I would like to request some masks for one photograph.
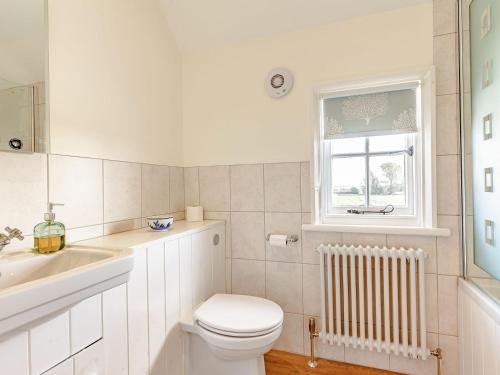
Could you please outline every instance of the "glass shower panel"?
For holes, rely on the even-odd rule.
[[[19,87],[14,87],[0,90],[0,150],[20,151],[33,152],[34,128],[34,119],[33,86],[23,86]]]
[[[496,0],[473,0],[470,4],[469,9],[470,81],[470,138],[471,144],[469,161],[471,165],[472,187],[473,255],[474,264],[495,278],[500,280],[500,121],[500,3]]]

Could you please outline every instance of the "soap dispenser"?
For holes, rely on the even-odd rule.
[[[47,211],[44,215],[44,222],[37,224],[34,228],[34,251],[38,253],[45,254],[56,252],[64,248],[65,246],[65,228],[64,224],[55,221],[55,214],[53,211],[53,206],[61,206],[64,204],[53,203],[49,202],[47,206]]]

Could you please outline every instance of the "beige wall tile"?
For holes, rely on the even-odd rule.
[[[425,274],[426,309],[426,313],[427,331],[430,332],[438,333],[439,329],[438,320],[438,293],[437,274]]]
[[[319,274],[320,272],[319,265],[303,264],[303,309],[305,315],[316,316],[320,316],[321,310],[320,285],[320,279]]]
[[[436,151],[437,155],[459,154],[459,132],[458,109],[458,104],[459,98],[458,94],[451,94],[449,95],[445,95],[437,96],[436,111],[437,120],[436,129]]]
[[[382,369],[389,369],[390,366],[389,355],[384,352],[369,351],[360,349],[355,349],[351,347],[347,347],[345,350],[345,362],[365,366]]]
[[[294,263],[272,262],[266,262],[266,297],[271,300],[279,304],[285,312],[296,313],[301,314],[303,310],[302,303],[302,265]]]
[[[437,253],[438,273],[448,275],[460,275],[461,259],[460,233],[461,221],[460,216],[450,216],[438,215],[438,226],[444,228],[448,228],[452,231],[450,237],[438,237],[437,242]]]
[[[266,212],[301,212],[300,172],[300,163],[281,163],[277,164],[264,164],[265,207]]]
[[[21,154],[6,152],[0,152],[0,168],[3,177],[0,180],[0,196],[2,199],[2,207],[0,211],[0,223],[2,223],[1,230],[6,226],[19,229],[26,235],[33,233],[33,227],[38,223],[43,222],[43,213],[46,212],[47,196],[47,156],[42,154]],[[12,240],[14,244],[18,240]],[[31,246],[31,243],[26,246]]]
[[[342,234],[337,232],[324,232],[302,231],[302,262],[305,263],[315,264],[319,264],[319,255],[316,249],[319,245],[324,244],[342,244]],[[303,214],[302,217],[303,224],[310,222],[309,214]]]
[[[70,244],[74,242],[81,241],[98,237],[103,236],[104,232],[104,224],[99,224],[97,225],[89,226],[71,229],[67,229],[65,240],[66,244]]]
[[[55,155],[49,155],[49,201],[64,204],[64,206],[55,208],[56,218],[65,224],[67,228],[75,228],[89,226],[103,223],[103,160]]]
[[[457,0],[434,0],[433,6],[434,14],[433,22],[434,28],[434,35],[439,35],[457,32],[457,14],[458,10],[457,5]]]
[[[191,167],[187,168],[184,168],[185,190],[185,202],[186,206],[198,206],[200,201],[199,192],[199,179],[198,177],[199,171],[198,167]]]
[[[458,308],[457,285],[457,276],[452,276],[438,275],[438,305],[439,327],[439,333],[454,336],[458,335],[457,321],[458,317]]]
[[[266,266],[264,261],[232,259],[232,270],[231,283],[232,293],[236,294],[251,295],[259,297],[265,297],[266,293],[265,281],[266,275]]]
[[[315,352],[316,356],[320,358],[324,358],[340,362],[344,362],[344,346],[332,345],[327,343],[323,344],[321,338],[315,338]],[[309,324],[309,316],[304,314],[304,335],[303,339],[304,343],[304,355],[309,356],[310,354]],[[321,330],[321,319],[316,315],[316,329],[319,333]]]
[[[431,357],[424,361],[422,360],[417,360],[406,358],[402,355],[396,355],[390,354],[390,370],[395,371],[400,373],[416,375],[432,375],[436,374],[437,368],[437,363],[434,357]],[[427,334],[428,348],[434,349],[434,348],[438,347],[438,334]]]
[[[274,234],[296,235],[300,238],[298,241],[285,247],[281,247],[271,246],[267,240],[266,242],[266,259],[275,261],[294,262],[300,263],[302,261],[301,246],[301,213],[265,213],[265,235]]]
[[[232,266],[231,259],[227,258],[225,260],[225,272],[226,272],[225,276],[226,280],[225,278],[226,293],[232,293],[231,283],[232,273]]]
[[[213,167],[200,167],[199,170],[200,196],[200,205],[202,205],[206,211],[230,211],[230,191],[229,168],[228,166],[215,166]]]
[[[459,159],[458,155],[447,155],[445,156],[437,156],[437,176],[436,180],[437,186],[437,211],[438,215],[460,215],[459,193],[460,189],[459,166]]]
[[[225,255],[226,258],[230,258],[232,251],[232,241],[231,218],[231,212],[204,212],[204,218],[210,220],[221,220],[225,221],[226,248]]]
[[[179,212],[185,210],[185,198],[184,191],[185,187],[184,176],[184,168],[178,167],[169,167],[170,173],[170,212]]]
[[[105,223],[131,219],[141,217],[141,164],[104,160],[104,221]]]
[[[230,167],[231,202],[231,211],[264,211],[264,199],[263,164],[256,164],[254,165],[235,165]]]
[[[434,38],[434,63],[436,67],[436,91],[437,95],[450,94],[458,92],[457,57],[457,36],[454,32],[453,34],[447,34],[438,36]]]
[[[310,168],[310,162],[302,162],[301,165],[301,208],[302,212],[311,212],[311,191]]]
[[[232,258],[265,260],[264,215],[264,213],[252,212],[231,212],[231,219]]]
[[[390,247],[420,248],[426,252],[427,256],[425,263],[425,273],[437,273],[436,242],[436,237],[428,236],[413,236],[397,235],[393,235],[387,234],[387,246]]]
[[[156,165],[142,164],[142,216],[144,217],[163,214],[170,212],[170,198],[169,194],[170,188],[170,172],[168,166],[160,166]]]
[[[442,333],[439,337],[439,345],[443,351],[442,370],[442,375],[455,375],[459,374],[459,366],[458,343],[458,337],[454,336],[442,335]]]
[[[283,329],[280,337],[274,346],[274,349],[281,350],[294,353],[303,354],[303,315],[286,313],[284,316]]]
[[[114,222],[106,223],[104,224],[103,233],[104,235],[108,235],[112,234],[139,229],[143,226],[142,223],[142,218],[133,219]]]

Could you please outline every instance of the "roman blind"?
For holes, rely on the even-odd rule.
[[[324,139],[346,138],[409,133],[418,132],[417,109],[417,97],[418,83],[414,83],[403,88],[388,89],[381,91],[365,93],[357,93],[326,95],[322,97]]]

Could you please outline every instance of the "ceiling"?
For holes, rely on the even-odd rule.
[[[184,52],[190,52],[206,48],[236,43],[250,38],[267,36],[279,33],[293,31],[316,26],[348,18],[380,12],[429,1],[430,0],[211,0],[159,0],[163,6],[176,41],[180,49]]]

